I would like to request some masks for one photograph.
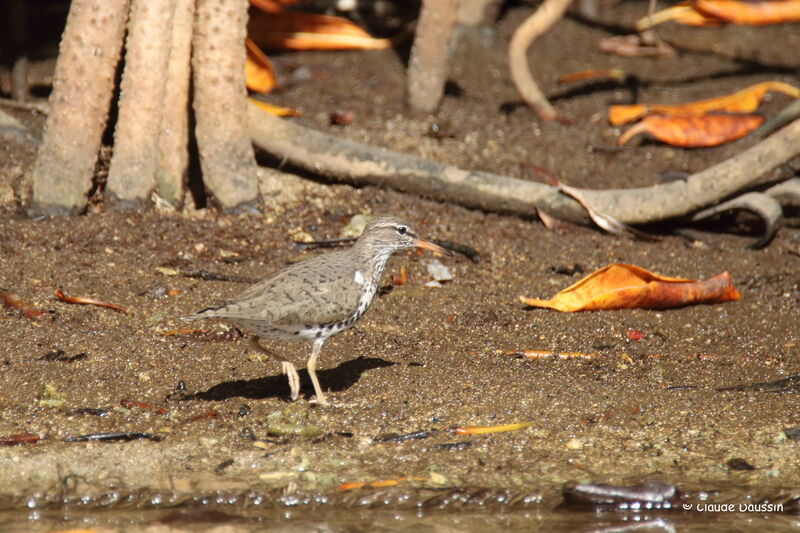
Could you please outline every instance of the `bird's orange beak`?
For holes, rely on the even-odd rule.
[[[454,254],[450,251],[432,242],[418,238],[414,238],[413,242],[415,246],[435,252],[445,256],[451,256]]]

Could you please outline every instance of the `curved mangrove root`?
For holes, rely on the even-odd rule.
[[[339,182],[387,186],[394,189],[468,207],[532,217],[540,209],[559,219],[588,225],[591,221],[581,206],[573,199],[559,192],[558,187],[477,171],[470,171],[331,136],[267,114],[251,104],[249,108],[249,128],[253,142],[257,147],[298,168]],[[758,144],[725,161],[693,175],[684,181],[675,181],[642,188],[598,190],[580,190],[595,209],[625,224],[643,224],[690,216],[702,209],[716,204],[755,184],[762,175],[800,153],[800,120],[796,120]]]

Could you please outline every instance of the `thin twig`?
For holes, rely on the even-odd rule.
[[[70,297],[65,295],[60,289],[55,289],[54,294],[58,299],[67,303],[85,305],[90,305],[108,308],[126,315],[129,313],[123,308],[114,304],[90,298],[82,297]]]

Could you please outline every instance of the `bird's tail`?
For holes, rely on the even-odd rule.
[[[180,320],[187,321],[192,321],[201,319],[212,318],[214,317],[214,312],[220,308],[218,307],[208,307],[193,314],[185,316],[180,317]]]

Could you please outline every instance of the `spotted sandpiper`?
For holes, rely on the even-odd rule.
[[[368,309],[375,295],[387,260],[392,253],[405,248],[420,247],[445,255],[453,254],[433,243],[419,238],[407,223],[396,217],[380,216],[371,220],[353,246],[349,249],[331,252],[301,261],[250,287],[236,297],[183,318],[189,320],[212,318],[225,319],[253,333],[252,345],[256,349],[279,359],[288,378],[293,401],[298,398],[300,386],[298,373],[292,362],[263,348],[259,341],[259,336],[288,341],[313,341],[313,349],[306,366],[314,387],[317,404],[327,404],[315,371],[321,348],[328,338],[352,326]]]

